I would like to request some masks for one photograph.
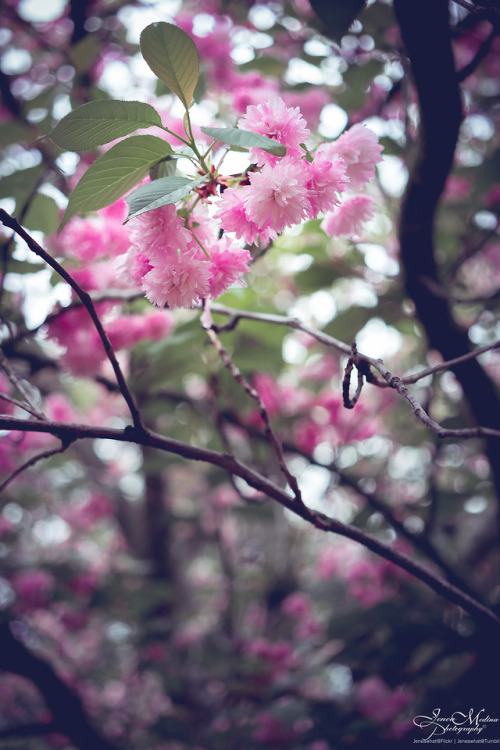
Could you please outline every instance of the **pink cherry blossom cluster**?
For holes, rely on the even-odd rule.
[[[249,106],[245,115],[239,120],[239,127],[274,139],[286,147],[286,156],[278,157],[258,148],[250,149],[250,158],[262,170],[248,172],[248,185],[224,191],[220,202],[218,214],[224,230],[247,242],[269,242],[285,229],[322,214],[326,214],[323,226],[327,234],[341,236],[359,235],[363,223],[374,215],[374,200],[368,196],[351,194],[348,201],[342,202],[342,195],[347,189],[359,191],[373,178],[375,165],[380,161],[381,147],[375,134],[363,125],[355,125],[334,142],[320,145],[313,156],[308,156],[304,145],[311,133],[298,108],[287,107],[282,99],[275,97],[261,104]]]
[[[288,107],[280,97],[275,96],[261,104],[249,105],[237,127],[271,138],[286,147],[286,155],[279,157],[259,148],[251,148],[249,154],[252,164],[246,172],[234,178],[216,176],[216,181],[221,187],[221,196],[215,195],[216,212],[209,215],[206,204],[192,201],[188,206],[189,219],[183,218],[172,204],[137,215],[129,223],[130,246],[125,263],[129,279],[142,289],[149,300],[160,307],[191,307],[207,297],[217,298],[247,272],[251,256],[245,244],[267,244],[289,227],[325,214],[323,227],[329,235],[348,236],[359,234],[365,221],[374,215],[374,200],[368,196],[355,194],[342,203],[342,195],[348,189],[361,190],[373,176],[375,164],[380,160],[381,147],[374,133],[362,125],[356,125],[332,143],[320,145],[313,157],[304,145],[311,133],[298,107]]]
[[[208,223],[203,207],[193,211],[187,228],[173,205],[167,205],[158,209],[141,214],[130,221],[129,229],[131,245],[126,257],[126,268],[131,279],[140,287],[151,302],[161,307],[190,307],[206,297],[218,297],[247,271],[251,256],[249,251],[225,236],[219,239],[217,225]]]

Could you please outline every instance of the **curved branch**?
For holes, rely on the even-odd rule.
[[[208,463],[244,480],[250,485],[320,530],[337,534],[357,542],[410,573],[449,601],[460,606],[485,627],[500,629],[500,618],[490,609],[405,554],[382,543],[362,530],[345,524],[296,502],[295,498],[268,478],[231,455],[185,443],[144,428],[128,426],[124,430],[87,425],[53,422],[38,422],[10,417],[0,417],[0,429],[49,433],[67,441],[102,438],[148,446],[192,460]]]
[[[57,448],[46,450],[35,455],[26,461],[8,476],[0,485],[0,493],[18,476],[26,470],[42,460],[64,452],[69,446],[72,440],[65,440],[62,445]]]
[[[117,750],[116,746],[109,742],[96,732],[89,722],[80,699],[58,676],[49,664],[29,651],[23,643],[14,636],[7,622],[0,624],[0,668],[23,676],[31,680],[38,688],[42,694],[53,716],[52,728],[64,734],[73,742],[74,746],[82,750]],[[43,731],[44,725],[35,725]]]
[[[440,351],[445,360],[453,360],[463,356],[470,348],[467,333],[458,326],[453,317],[449,302],[435,294],[429,286],[428,281],[440,283],[434,248],[434,229],[437,205],[452,164],[462,116],[462,105],[451,45],[447,0],[394,0],[394,7],[411,64],[413,76],[418,96],[421,121],[417,159],[411,172],[400,214],[399,236],[407,293],[415,303],[416,311],[432,347]],[[500,425],[500,402],[493,383],[475,358],[452,365],[452,369],[460,383],[476,424],[495,429]],[[500,495],[500,442],[488,439],[487,452],[499,497]]]
[[[5,226],[10,228],[23,239],[31,251],[41,258],[67,282],[77,295],[88,312],[98,333],[114,372],[122,394],[129,408],[134,424],[138,428],[142,428],[142,420],[133,396],[129,389],[109,339],[97,313],[90,295],[81,288],[68,272],[25,231],[16,220],[4,210],[0,208],[0,220]]]

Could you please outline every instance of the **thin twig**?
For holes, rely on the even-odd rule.
[[[249,383],[231,359],[227,351],[222,344],[219,339],[216,332],[213,328],[213,323],[208,300],[204,300],[203,305],[202,325],[214,347],[217,351],[224,364],[233,377],[245,391],[252,400],[256,403],[265,426],[265,431],[275,451],[279,464],[280,468],[292,490],[297,503],[305,507],[302,498],[301,492],[296,478],[289,470],[286,464],[281,443],[274,431],[271,425],[268,413],[261,397],[257,390]]]
[[[143,423],[134,398],[129,389],[109,339],[97,313],[90,295],[84,291],[68,272],[27,233],[16,220],[4,210],[0,208],[0,221],[6,226],[10,228],[23,239],[31,251],[40,257],[62,277],[71,287],[80,299],[87,310],[92,320],[101,340],[108,358],[114,371],[121,393],[129,408],[135,427],[144,428]]]
[[[33,409],[26,404],[14,398],[10,397],[5,394],[0,393],[0,399],[7,402],[12,404],[25,411],[38,419],[42,418],[39,412]]]
[[[388,370],[381,361],[358,353],[355,363],[357,367],[364,367],[364,374],[368,382],[378,387],[389,387],[395,390],[407,400],[416,416],[431,430],[441,438],[450,437],[472,438],[489,437],[500,438],[500,429],[479,426],[474,428],[454,429],[446,429],[432,419],[407,387],[408,380],[400,378]],[[351,347],[335,338],[302,323],[298,319],[272,314],[255,313],[229,308],[219,304],[212,304],[212,312],[231,316],[230,324],[226,326],[215,327],[216,331],[232,330],[239,321],[244,319],[286,326],[306,333],[322,343],[350,356],[352,355]],[[465,360],[470,359],[483,353],[486,349],[482,348],[469,355],[463,355]],[[371,366],[382,375],[382,380],[377,379],[370,371]],[[441,369],[447,369],[449,364],[445,362],[435,367]],[[487,346],[491,348],[496,348],[497,344]],[[453,366],[455,360],[448,360]]]
[[[488,345],[486,345],[466,354],[456,358],[436,365],[428,368],[413,375],[407,376],[403,376],[401,379],[404,384],[408,385],[416,383],[419,380],[430,375],[449,369],[455,365],[456,365],[479,356],[484,353],[490,351],[500,348],[500,340]]]
[[[25,386],[22,380],[10,365],[2,350],[0,348],[0,366],[4,371],[12,384],[23,397],[28,407],[26,411],[34,416],[38,419],[42,420],[46,419],[45,415],[39,410],[33,402],[31,395]],[[23,409],[25,407],[20,403]]]
[[[491,437],[500,438],[500,429],[481,427],[458,429],[446,429],[430,417],[419,402],[400,378],[389,371],[380,360],[374,360],[370,358],[365,358],[369,363],[378,370],[389,386],[395,390],[407,400],[416,416],[426,427],[437,434],[440,438],[449,437],[476,438],[479,437]]]
[[[24,328],[20,329],[14,334],[4,341],[4,345],[11,345],[26,338],[34,336],[39,330],[73,310],[82,308],[84,305],[81,299],[74,299],[68,305],[62,306],[47,315],[45,319],[40,323],[32,328]],[[141,292],[126,290],[115,289],[99,290],[88,292],[89,296],[94,304],[105,302],[131,302],[137,299],[144,299],[144,294]]]
[[[429,540],[429,536],[422,533],[413,533],[406,527],[404,521],[394,516],[394,508],[389,507],[383,500],[374,493],[362,489],[357,481],[346,474],[333,462],[326,464],[315,459],[313,455],[287,440],[283,442],[283,447],[287,452],[301,456],[313,465],[326,469],[339,478],[340,482],[351,489],[377,512],[381,514],[400,536],[408,541],[417,549],[426,555],[429,559],[440,567],[454,585],[474,597],[477,595],[464,580],[439,553]],[[257,428],[246,424],[232,412],[225,412],[223,416],[229,423],[237,425],[241,429],[245,430],[250,437],[264,441],[267,437]]]
[[[53,449],[44,451],[33,456],[25,462],[13,472],[10,475],[5,481],[0,484],[0,493],[18,476],[26,470],[42,460],[64,452],[69,446],[72,441],[70,440],[65,440],[60,447]]]

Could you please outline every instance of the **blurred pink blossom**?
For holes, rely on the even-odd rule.
[[[347,166],[346,174],[349,180],[349,189],[354,190],[362,189],[374,175],[374,167],[381,159],[382,148],[375,133],[365,126],[358,123],[345,132],[335,141],[325,146],[324,150],[343,159]]]
[[[376,723],[381,724],[389,724],[411,703],[414,698],[414,693],[402,687],[392,689],[380,678],[376,676],[372,676],[366,678],[356,685],[355,701],[360,712]]]
[[[53,576],[47,571],[40,569],[20,572],[15,575],[12,581],[14,589],[22,604],[30,608],[43,607],[49,599],[53,590],[55,581]]]
[[[375,202],[371,197],[362,195],[355,195],[345,199],[341,205],[332,213],[328,214],[322,222],[321,227],[329,236],[346,237],[355,237],[361,235],[365,223],[374,216],[376,208]]]

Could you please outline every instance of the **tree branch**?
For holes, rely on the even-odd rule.
[[[33,456],[25,462],[13,472],[10,475],[7,479],[0,484],[0,493],[18,476],[26,470],[42,460],[64,452],[68,448],[72,441],[69,438],[64,441],[60,447],[44,451]]]
[[[437,205],[452,164],[462,116],[462,105],[451,45],[447,0],[394,0],[394,8],[410,60],[419,103],[421,121],[417,159],[411,172],[402,205],[399,226],[399,239],[407,293],[412,299],[431,346],[440,352],[445,360],[455,360],[469,350],[468,335],[455,323],[449,303],[432,292],[425,280],[440,281],[434,249],[434,229]],[[476,424],[483,425],[482,434],[487,437],[495,436],[500,422],[500,403],[494,385],[476,359],[469,359],[451,366],[460,383]],[[486,448],[498,494],[500,498],[500,441],[488,440]]]
[[[114,372],[122,394],[129,408],[135,426],[140,429],[143,424],[133,396],[129,389],[109,339],[96,311],[95,307],[89,294],[83,290],[67,271],[24,230],[17,221],[4,210],[0,208],[0,221],[6,226],[10,228],[23,239],[31,251],[41,258],[52,268],[68,283],[77,295],[88,312],[98,333]]]
[[[128,426],[122,430],[112,428],[55,422],[38,422],[10,417],[0,417],[0,429],[48,433],[73,441],[84,439],[102,438],[148,446],[192,460],[205,462],[218,467],[244,480],[250,485],[320,530],[337,534],[355,541],[410,573],[449,601],[459,605],[479,623],[488,628],[500,628],[500,618],[490,609],[409,557],[372,537],[362,530],[345,524],[300,504],[285,490],[257,471],[230,455],[188,444],[143,428]]]
[[[53,728],[65,735],[81,750],[117,750],[117,748],[98,734],[90,724],[83,708],[81,701],[57,675],[49,664],[29,651],[24,644],[13,635],[8,623],[0,623],[0,668],[23,676],[33,681],[42,694],[53,716]]]
[[[223,346],[218,337],[214,329],[209,303],[206,299],[204,302],[204,311],[202,317],[202,324],[211,342],[218,352],[224,364],[234,378],[256,404],[263,422],[266,435],[274,449],[277,457],[280,468],[287,481],[289,486],[293,492],[296,502],[303,505],[302,495],[296,478],[289,470],[286,464],[281,443],[273,429],[264,403],[260,395],[243,376],[241,372],[232,361],[227,351]]]
[[[354,364],[362,370],[368,382],[378,387],[389,387],[395,390],[407,400],[415,414],[426,427],[434,432],[441,438],[450,437],[461,437],[465,439],[482,437],[495,438],[500,438],[500,429],[479,426],[474,428],[456,429],[446,429],[429,417],[421,405],[406,386],[406,379],[401,379],[386,368],[381,360],[377,360],[361,353],[356,352],[356,356],[353,360]],[[352,357],[352,348],[346,344],[293,318],[271,314],[255,313],[228,308],[219,304],[212,304],[212,312],[229,315],[231,319],[227,326],[219,326],[215,327],[217,331],[232,330],[240,320],[244,319],[286,326],[306,333],[322,343]],[[484,348],[458,358],[466,362],[473,357],[483,353]],[[383,380],[379,380],[368,373],[371,366],[382,375]],[[447,362],[436,367],[447,369]],[[496,344],[487,348],[494,348]]]

